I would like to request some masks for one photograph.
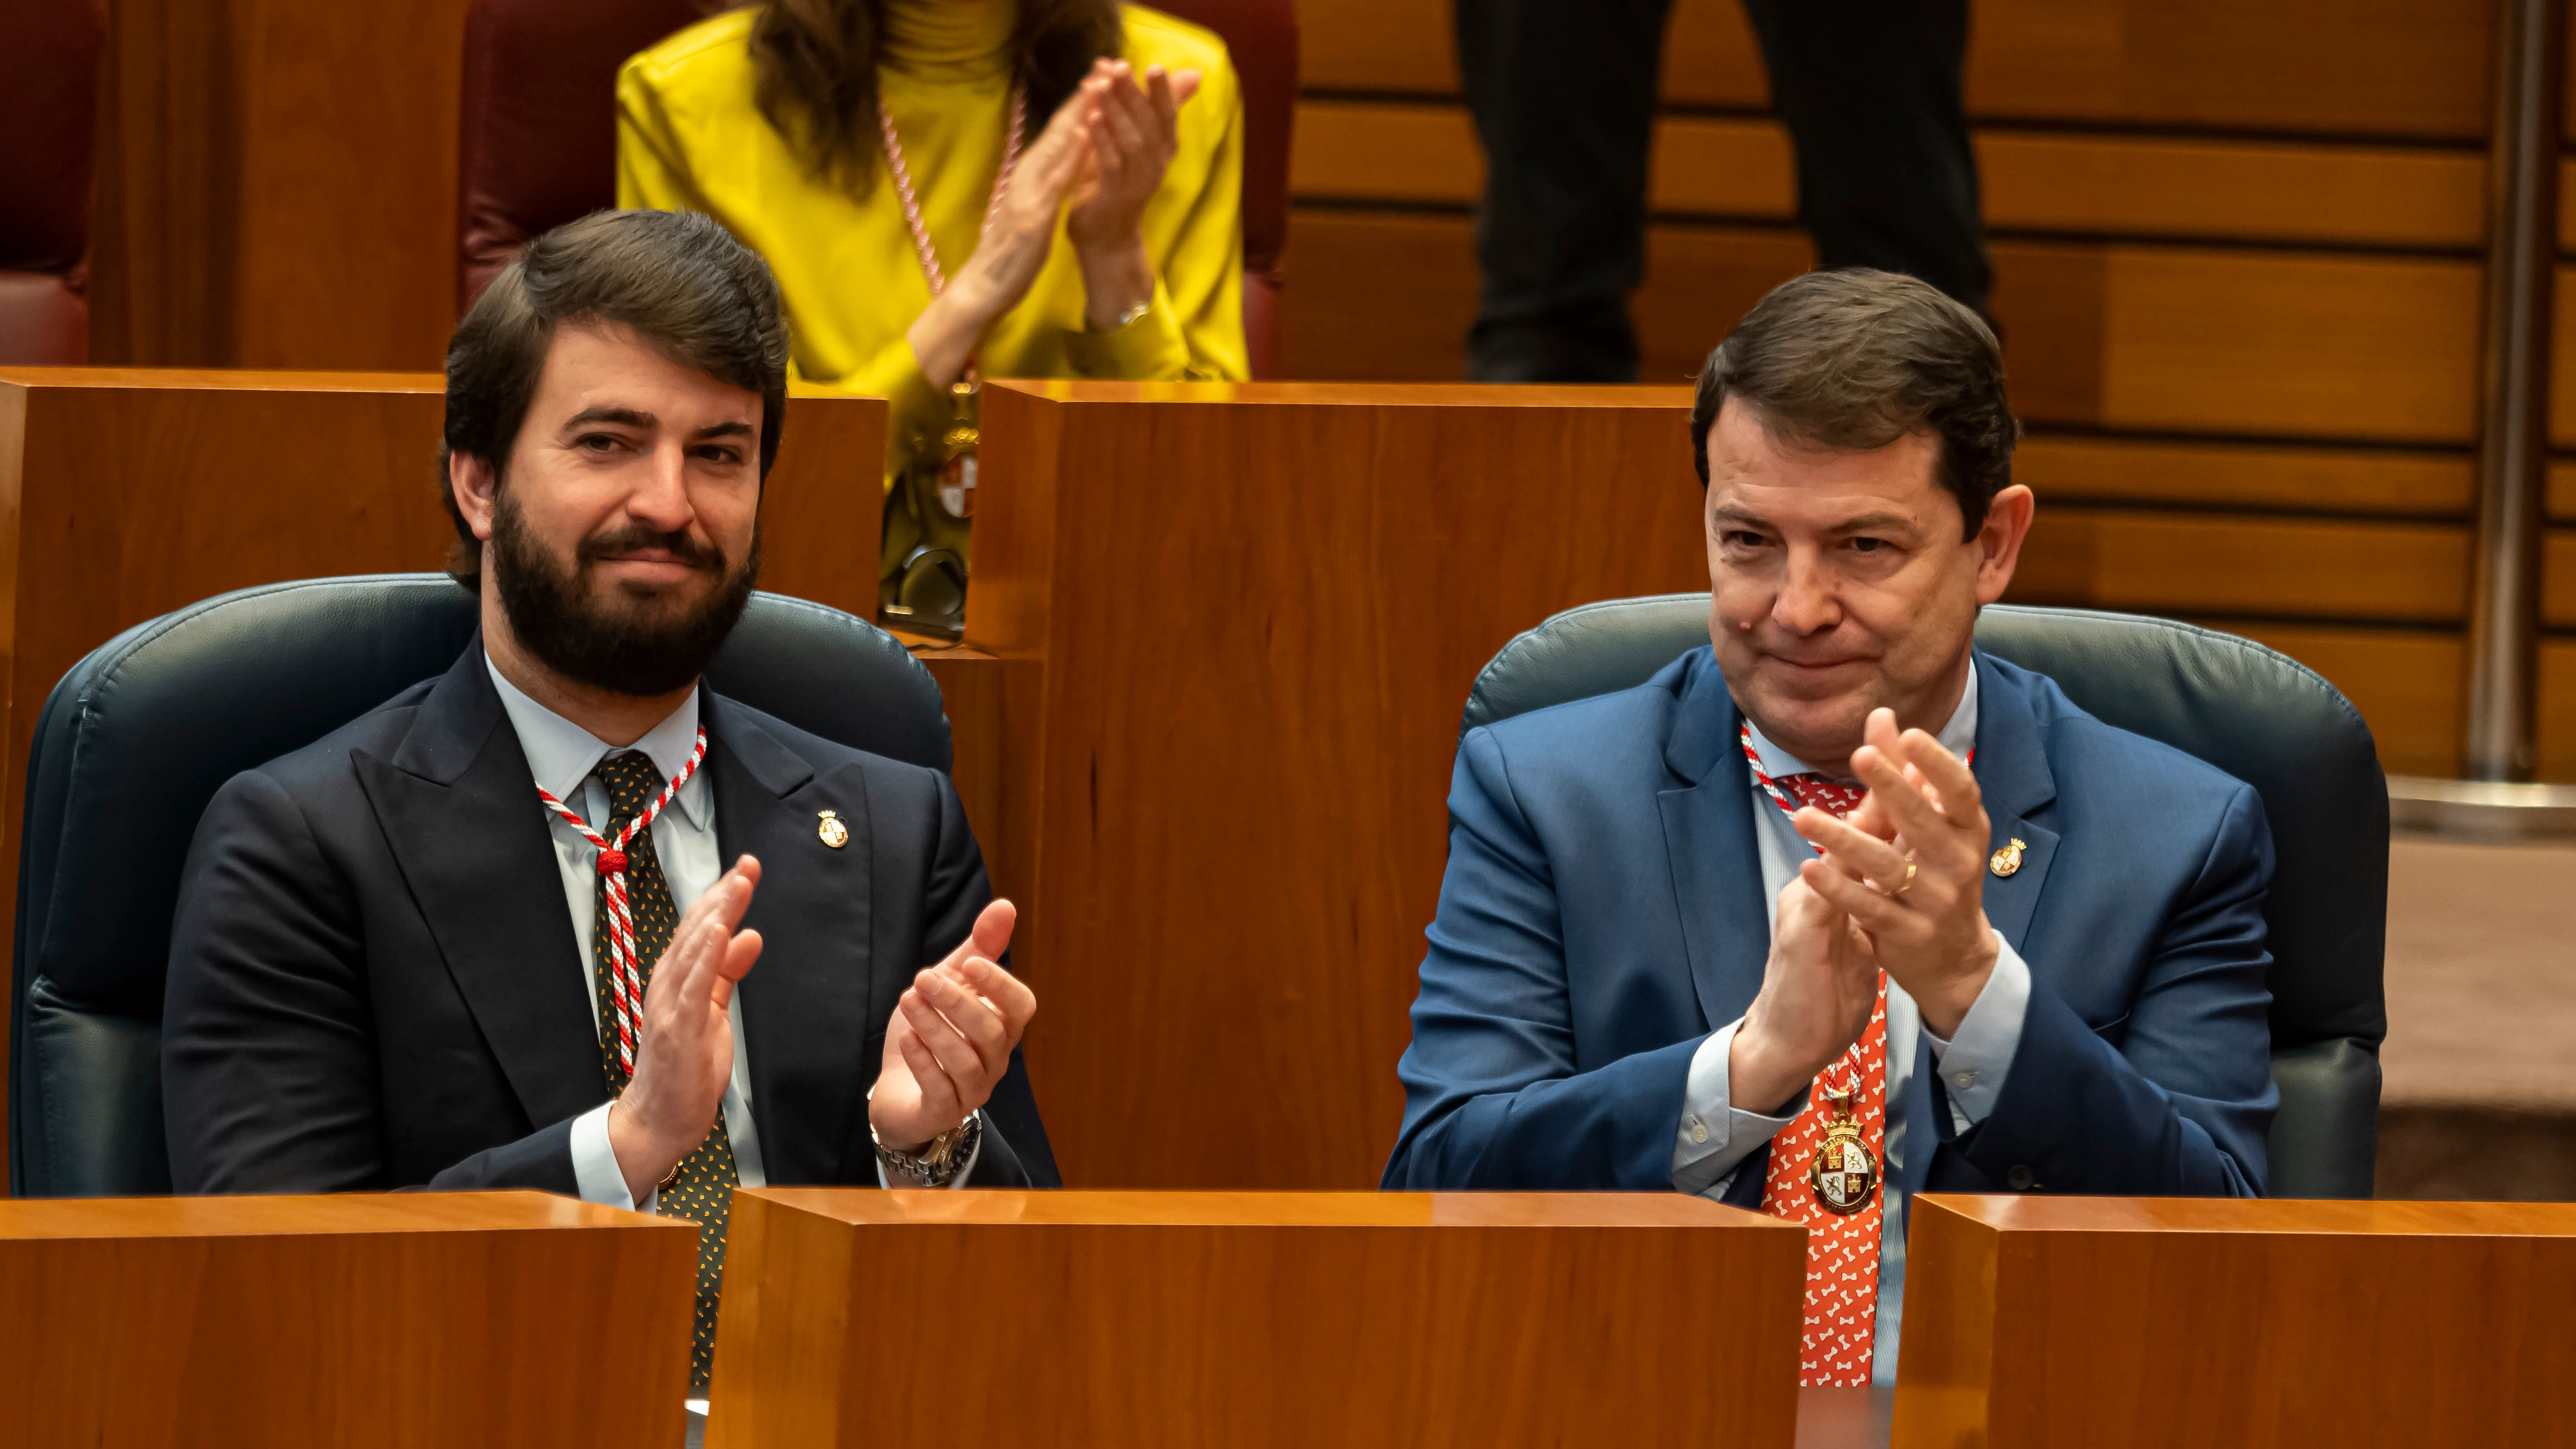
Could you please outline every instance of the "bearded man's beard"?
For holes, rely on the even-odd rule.
[[[495,504],[492,563],[497,596],[520,644],[549,669],[575,681],[620,695],[648,697],[681,691],[700,676],[744,611],[755,584],[760,556],[757,530],[742,566],[728,576],[722,551],[686,535],[629,527],[584,539],[568,572],[559,568],[529,527],[511,491],[503,487]],[[666,549],[676,560],[722,580],[721,586],[693,606],[613,592],[601,599],[592,586],[592,571],[601,557],[645,547]]]

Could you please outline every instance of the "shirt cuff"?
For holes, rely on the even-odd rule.
[[[1180,379],[1186,377],[1190,355],[1168,292],[1158,278],[1145,314],[1126,326],[1099,333],[1080,326],[1065,330],[1066,357],[1074,376],[1085,379],[1135,381]]]
[[[1954,1129],[1963,1133],[1992,1115],[2020,1040],[2032,987],[2027,964],[1997,932],[1998,957],[1992,973],[1952,1037],[1946,1040],[1924,1028],[1950,1104]]]
[[[992,1130],[989,1118],[985,1118],[984,1131],[977,1134],[976,1143],[968,1158],[945,1186],[949,1191],[967,1187],[980,1156],[984,1134]],[[882,1158],[875,1158],[875,1167],[879,1188],[891,1188],[891,1182],[887,1178]]]
[[[1672,1182],[1676,1190],[1696,1195],[1722,1194],[1740,1164],[1790,1122],[1806,1105],[1807,1093],[1803,1091],[1788,1106],[1787,1115],[1775,1117],[1734,1107],[1730,1099],[1729,1058],[1732,1040],[1741,1023],[1741,1018],[1706,1037],[1691,1058],[1673,1159]]]
[[[570,1148],[577,1190],[583,1201],[624,1210],[652,1211],[657,1192],[648,1195],[640,1210],[630,1194],[610,1141],[607,1120],[612,1103],[605,1103],[575,1118],[570,1130]]]

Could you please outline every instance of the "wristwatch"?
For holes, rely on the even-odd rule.
[[[869,1128],[877,1157],[890,1183],[937,1189],[948,1185],[965,1165],[973,1160],[982,1134],[981,1112],[970,1113],[965,1121],[935,1136],[919,1154],[900,1152],[884,1144],[872,1120]],[[873,1087],[867,1097],[872,1101]]]
[[[1110,335],[1124,330],[1143,318],[1150,309],[1147,302],[1137,302],[1124,311],[1108,327],[1092,327],[1087,329],[1098,335]]]

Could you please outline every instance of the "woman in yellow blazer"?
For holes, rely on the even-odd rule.
[[[794,376],[804,383],[891,399],[883,578],[888,599],[937,616],[962,578],[971,504],[971,459],[951,462],[971,427],[975,376],[1235,380],[1249,376],[1241,299],[1241,92],[1222,42],[1209,32],[1149,9],[1102,0],[770,0],[684,29],[625,63],[618,86],[618,204],[707,213],[760,253],[776,273],[790,317]],[[1024,117],[1008,180],[1000,181],[1018,108]],[[916,199],[920,238],[907,214],[906,190]]]

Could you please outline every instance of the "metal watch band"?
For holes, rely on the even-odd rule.
[[[928,1188],[946,1187],[975,1155],[983,1128],[980,1111],[969,1116],[966,1121],[934,1138],[920,1155],[898,1152],[876,1140],[874,1149],[890,1183],[899,1183]]]

